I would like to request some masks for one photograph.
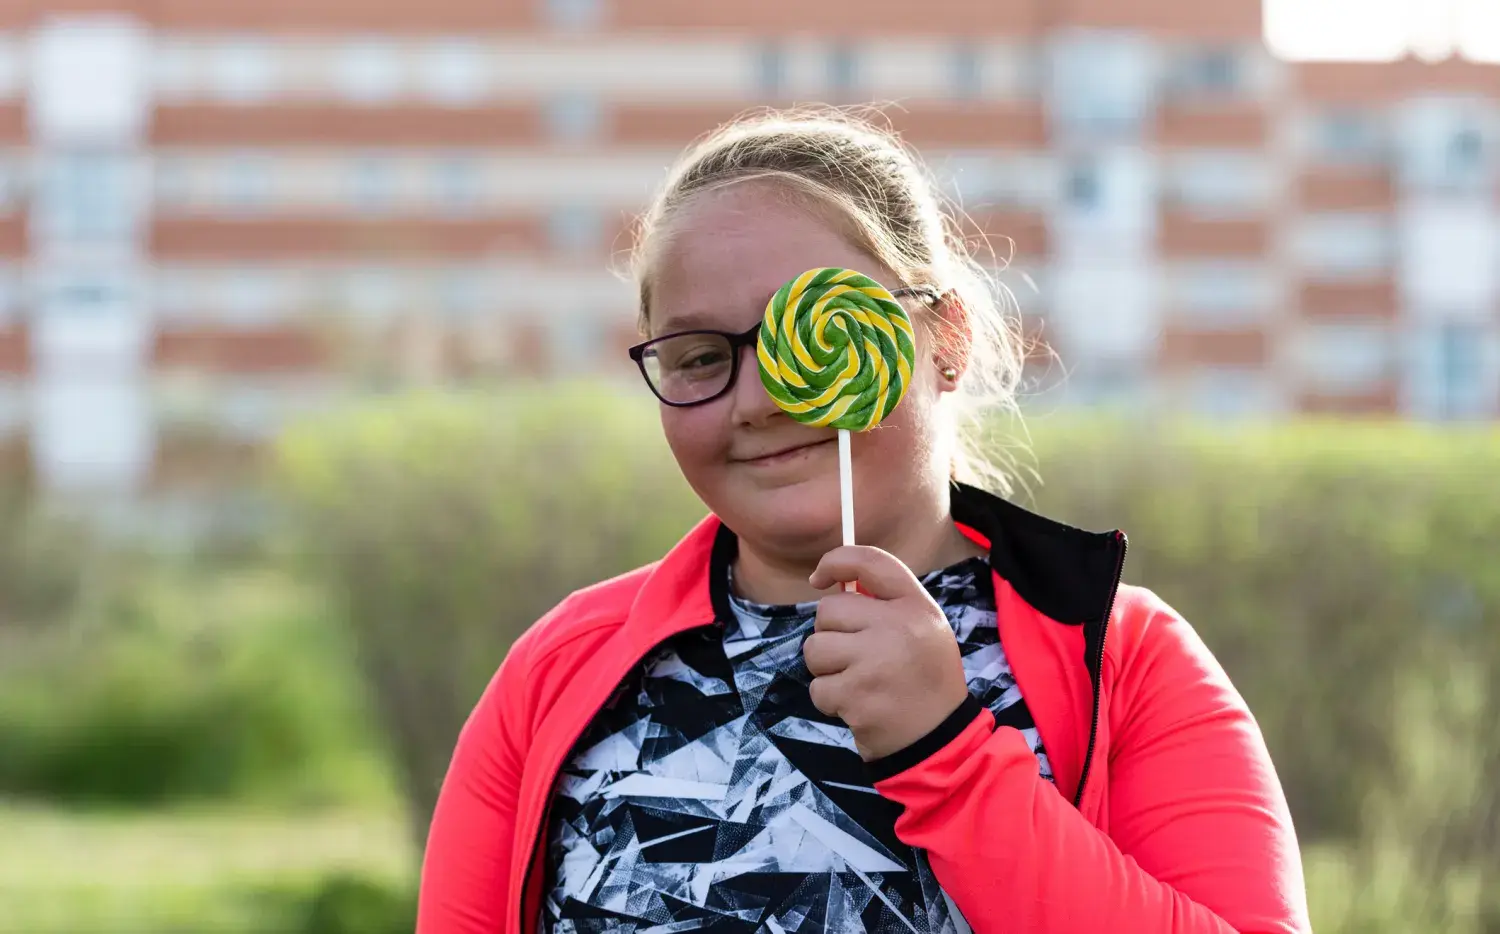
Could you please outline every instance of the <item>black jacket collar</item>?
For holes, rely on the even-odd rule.
[[[991,540],[991,565],[1027,603],[1049,618],[1067,625],[1101,624],[1112,603],[1123,564],[1127,539],[1122,531],[1090,532],[1049,519],[975,487],[954,483],[951,509],[955,521],[974,529]]]
[[[955,521],[974,529],[989,540],[991,565],[1028,604],[1047,617],[1064,625],[1103,626],[1114,599],[1125,554],[1126,540],[1122,531],[1092,532],[1072,527],[1029,511],[992,494],[965,484],[952,484],[951,509]],[[710,587],[716,619],[723,621],[732,618],[728,589],[729,569],[738,549],[737,535],[721,523],[714,544],[710,572]]]

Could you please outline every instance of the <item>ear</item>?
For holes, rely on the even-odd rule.
[[[974,340],[970,313],[961,296],[952,289],[941,295],[930,307],[935,318],[934,337],[934,361],[940,373],[950,371],[955,374],[954,383],[966,372],[971,357]]]

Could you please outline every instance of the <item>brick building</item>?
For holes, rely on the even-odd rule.
[[[1285,64],[1263,48],[1259,0],[970,0],[714,3],[691,0],[150,0],[13,0],[0,6],[0,433],[56,487],[125,486],[168,481],[176,464],[237,457],[298,410],[367,384],[555,370],[619,371],[633,320],[632,292],[608,267],[628,242],[628,223],[683,143],[744,108],[765,103],[895,101],[888,118],[922,152],[1011,264],[1001,274],[1067,368],[1062,403],[1193,408],[1221,415],[1322,411],[1492,418],[1500,409],[1500,255],[1495,178],[1500,135],[1500,67],[1467,63]]]

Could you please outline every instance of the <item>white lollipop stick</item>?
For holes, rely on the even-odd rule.
[[[848,429],[839,429],[838,432],[843,541],[844,545],[855,545],[851,438]],[[845,591],[852,592],[856,590],[856,582],[845,582],[844,587]]]

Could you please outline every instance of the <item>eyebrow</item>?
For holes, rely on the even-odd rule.
[[[673,315],[663,318],[652,329],[654,336],[658,336],[686,331],[701,330],[712,330],[730,332],[736,332],[743,329],[718,321],[717,317],[705,312],[689,312],[678,315]]]

